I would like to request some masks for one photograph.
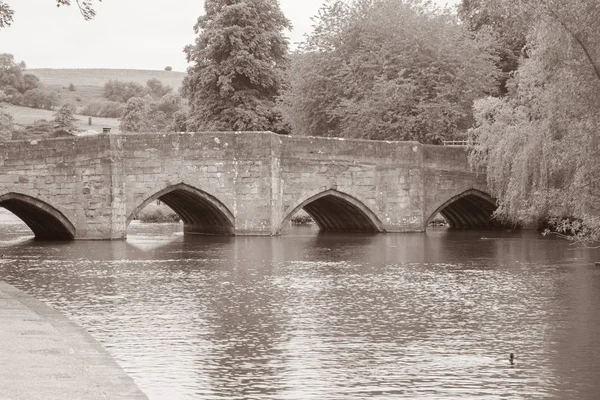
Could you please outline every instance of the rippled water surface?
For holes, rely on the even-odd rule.
[[[293,228],[280,237],[182,237],[177,225],[131,224],[128,241],[81,241],[66,243],[41,243],[30,240],[30,231],[21,224],[4,221],[0,226],[0,278],[22,289],[65,313],[99,340],[151,399],[463,399],[467,398],[554,399],[597,399],[600,386],[600,282],[599,251],[574,248],[561,240],[542,237],[533,232],[459,232],[440,229],[421,234],[324,235],[311,228]],[[509,352],[515,352],[515,366],[508,364]]]

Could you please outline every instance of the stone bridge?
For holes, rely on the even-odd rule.
[[[195,133],[103,135],[0,143],[0,205],[20,217],[39,239],[122,239],[126,237],[127,226],[146,205],[158,199],[170,206],[183,220],[185,233],[204,234],[277,235],[296,212],[302,208],[311,215],[322,230],[361,232],[403,232],[424,231],[429,221],[439,212],[455,227],[487,228],[493,226],[490,217],[496,203],[487,193],[485,177],[469,171],[465,148],[423,145],[415,142],[348,140],[332,138],[281,136],[268,132],[220,132],[215,133]]]

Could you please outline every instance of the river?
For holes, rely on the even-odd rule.
[[[600,259],[600,251],[577,248],[559,239],[544,237],[534,232],[428,230],[426,234],[319,234],[314,227],[291,227],[280,237],[183,237],[179,224],[131,224],[127,241],[35,242],[24,224],[6,218],[0,225],[0,278],[56,308],[90,332],[106,348],[151,400],[164,399],[535,399],[597,399],[600,384],[600,268],[593,264]],[[514,366],[507,360],[510,352],[515,354]]]

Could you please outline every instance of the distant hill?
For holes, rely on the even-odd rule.
[[[110,80],[133,81],[143,85],[151,78],[155,78],[159,80],[164,84],[172,87],[176,90],[180,87],[183,79],[187,74],[183,72],[155,70],[115,69],[27,69],[27,72],[36,75],[46,86],[53,86],[68,87],[71,82],[76,86],[94,86],[103,88],[105,83]]]

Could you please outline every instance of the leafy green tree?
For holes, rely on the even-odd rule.
[[[183,108],[182,98],[178,95],[169,93],[158,99],[154,99],[150,96],[132,98],[128,101],[121,121],[120,128],[122,132],[156,132],[181,131],[186,129],[182,129],[181,114],[185,115]]]
[[[104,95],[108,100],[115,101],[123,103],[127,103],[130,98],[137,97],[141,97],[145,96],[148,92],[146,88],[142,85],[133,81],[127,82],[116,80],[109,80],[104,86]]]
[[[14,10],[10,7],[6,1],[0,0],[0,28],[4,28],[10,26],[13,21]],[[94,0],[75,0],[80,12],[85,20],[89,20],[93,18],[96,14],[93,6]],[[58,7],[63,6],[67,6],[71,5],[72,0],[55,0]],[[98,0],[99,3],[103,0]]]
[[[600,50],[597,45],[600,41],[600,32],[596,28],[600,23],[600,9],[596,0],[537,0],[529,3],[520,11],[532,15],[527,40],[527,57],[522,57],[517,73],[508,83],[508,96],[501,99],[487,99],[477,102],[475,107],[477,124],[471,133],[478,144],[470,154],[471,164],[486,171],[489,185],[500,205],[496,217],[513,223],[538,225],[550,219],[562,233],[575,233],[575,238],[583,240],[600,240],[600,170],[599,155],[600,116],[597,111],[600,107]],[[519,13],[520,1],[510,0],[515,8],[512,12]]]
[[[120,123],[120,130],[123,132],[143,132],[148,130],[148,126],[146,118],[147,112],[147,103],[144,98],[138,97],[133,97],[128,100],[126,106],[123,116]]]
[[[301,52],[293,57],[293,66],[289,75],[291,85],[282,98],[281,109],[295,134],[389,140],[415,140],[425,143],[439,143],[443,140],[458,139],[473,122],[471,107],[473,100],[494,92],[498,71],[495,65],[491,39],[482,35],[476,39],[449,11],[430,9],[427,4],[416,1],[389,0],[351,1],[330,1],[319,13],[314,34],[309,37]]]
[[[277,0],[205,0],[205,14],[199,18],[194,30],[198,35],[194,44],[186,46],[184,50],[191,65],[182,87],[184,96],[188,99],[190,107],[190,118],[187,129],[196,130],[274,130],[278,125],[280,117],[275,108],[277,98],[285,85],[284,71],[288,63],[288,42],[283,32],[292,27],[281,11]]]
[[[14,127],[13,122],[13,118],[4,108],[0,102],[0,142],[10,140]],[[0,100],[1,102],[1,95]]]
[[[75,123],[77,120],[74,115],[75,113],[75,107],[70,104],[64,104],[54,115],[54,127],[56,131],[60,131],[70,133],[75,130]]]
[[[159,79],[153,78],[146,82],[146,87],[148,92],[152,97],[157,98],[161,98],[166,95],[172,92],[172,88],[169,86],[165,86]]]
[[[494,50],[498,57],[497,66],[503,73],[498,83],[499,93],[505,95],[508,90],[506,84],[510,74],[518,68],[519,60],[524,49],[531,16],[529,9],[522,9],[522,12],[516,13],[514,5],[509,2],[493,0],[462,0],[458,7],[458,14],[461,20],[466,23],[471,31],[487,35],[491,33],[496,39]]]
[[[22,97],[19,104],[29,107],[42,109],[51,110],[58,104],[58,97],[55,92],[42,89],[38,88],[36,89],[28,90]]]

